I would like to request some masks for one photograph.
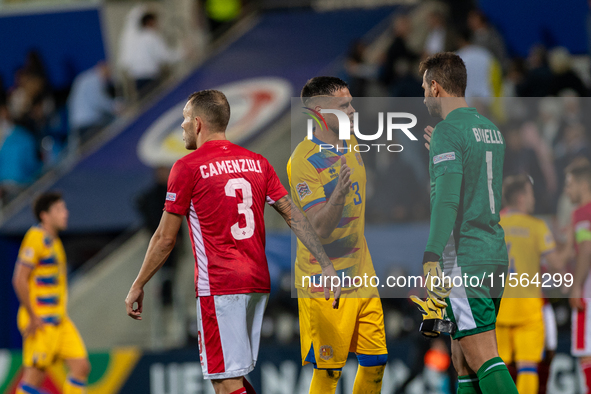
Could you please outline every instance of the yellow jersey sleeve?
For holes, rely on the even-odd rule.
[[[21,244],[18,256],[17,262],[30,267],[35,268],[39,262],[43,247],[43,233],[34,229],[30,229],[26,234]]]
[[[556,248],[555,241],[552,234],[550,230],[544,221],[540,221],[540,224],[537,230],[537,246],[541,256],[552,251]]]
[[[323,183],[319,176],[318,172],[308,160],[297,158],[295,160],[290,159],[288,163],[287,169],[291,191],[294,199],[304,212],[316,205],[327,201]]]

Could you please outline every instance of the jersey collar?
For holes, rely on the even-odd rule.
[[[472,113],[470,112],[477,113],[478,113],[475,107],[459,107],[449,112],[447,116],[446,117],[446,121],[451,114],[456,114],[464,112]]]
[[[333,147],[331,148],[326,149],[322,148],[325,150],[331,151],[339,156],[342,156],[347,153],[347,150],[342,151],[344,152],[339,151]],[[318,145],[324,144],[322,145],[328,145],[328,144],[318,139],[315,134],[313,134],[313,138],[310,140],[313,142]],[[344,148],[347,148],[347,142],[344,140],[343,139],[344,145],[345,143]]]

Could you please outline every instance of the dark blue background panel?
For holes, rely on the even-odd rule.
[[[6,86],[12,86],[14,82],[14,72],[23,65],[27,54],[30,50],[35,49],[40,53],[45,64],[50,82],[54,88],[61,89],[68,88],[75,76],[79,73],[91,67],[99,61],[105,59],[105,51],[101,27],[99,9],[93,8],[85,8],[66,11],[38,13],[8,14],[0,15],[0,49],[1,56],[0,65],[0,74]]]

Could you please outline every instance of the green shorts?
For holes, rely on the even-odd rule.
[[[447,301],[446,313],[448,318],[456,324],[457,329],[451,338],[456,339],[495,329],[496,318],[498,314],[504,288],[500,285],[505,282],[501,277],[506,278],[508,266],[504,264],[486,264],[469,266],[455,267],[450,270],[446,270],[446,275],[452,278],[454,286]],[[461,282],[458,277],[462,278]]]

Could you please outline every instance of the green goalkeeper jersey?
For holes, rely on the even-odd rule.
[[[435,198],[435,179],[446,173],[462,174],[460,198],[456,220],[453,229],[453,239],[458,266],[481,264],[508,264],[508,259],[503,230],[499,223],[500,219],[503,167],[505,147],[504,140],[499,130],[490,120],[479,114],[475,108],[457,108],[449,113],[434,129],[430,146],[430,157],[429,168],[431,184],[431,205]]]

